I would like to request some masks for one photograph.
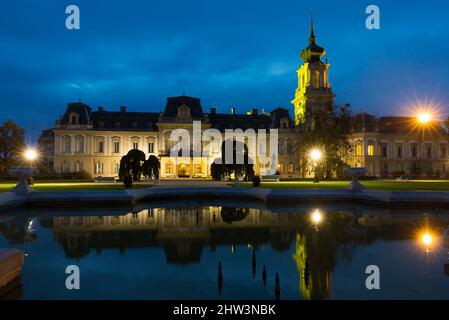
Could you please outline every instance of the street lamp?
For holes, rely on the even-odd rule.
[[[418,122],[421,124],[428,124],[432,119],[432,115],[430,113],[424,112],[422,113],[420,113],[417,117]]]
[[[25,159],[28,163],[28,167],[33,167],[33,163],[38,157],[38,153],[36,149],[32,148],[26,148],[24,152],[24,157]],[[32,185],[33,183],[33,179],[31,175],[28,179],[28,184]]]
[[[310,153],[310,157],[313,162],[314,172],[314,183],[319,183],[319,179],[317,173],[317,162],[321,160],[323,155],[321,151],[318,149],[312,149]]]
[[[33,148],[29,148],[25,150],[24,155],[25,159],[31,162],[37,159],[38,155],[37,151]]]

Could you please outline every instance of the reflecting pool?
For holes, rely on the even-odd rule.
[[[23,299],[301,299],[449,299],[449,243],[448,238],[449,212],[416,210],[398,211],[351,206],[331,207],[300,207],[274,210],[233,206],[201,205],[193,206],[187,205],[159,207],[141,205],[130,212],[117,210],[25,211],[0,216],[0,248],[17,248],[26,252],[21,288],[15,295]],[[79,266],[81,274],[81,290],[67,290],[65,284],[68,275],[64,272],[69,265]],[[380,271],[380,290],[368,290],[365,283],[368,276],[365,272],[368,265],[377,265]],[[280,280],[276,284],[276,272]]]

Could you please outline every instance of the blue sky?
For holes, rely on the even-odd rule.
[[[200,97],[206,110],[213,106],[226,113],[232,105],[242,113],[253,107],[270,110],[278,106],[290,107],[296,85],[296,69],[301,62],[298,55],[307,44],[311,11],[314,16],[317,42],[327,50],[327,56],[331,64],[330,79],[337,97],[335,103],[351,103],[354,111],[364,110],[380,115],[409,113],[413,105],[426,102],[439,108],[443,117],[449,104],[449,18],[449,4],[445,1],[412,2],[379,0],[373,1],[226,0],[156,1],[133,0],[123,1],[89,0],[58,1],[16,0],[2,3],[0,13],[0,94],[2,103],[0,122],[10,118],[25,128],[31,140],[42,130],[53,126],[54,122],[64,111],[66,103],[80,99],[94,108],[100,105],[111,111],[124,104],[132,111],[162,111],[167,97],[183,94]],[[79,5],[81,12],[81,30],[70,31],[65,28],[65,7],[70,4]],[[381,12],[381,30],[366,30],[365,25],[365,8],[370,4],[379,5]]]

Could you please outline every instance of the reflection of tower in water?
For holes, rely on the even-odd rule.
[[[293,258],[296,262],[299,275],[299,287],[301,295],[305,299],[331,299],[332,295],[331,281],[332,279],[332,271],[334,267],[335,256],[335,252],[329,240],[321,239],[311,236],[312,240],[308,241],[307,235],[298,233],[296,237],[296,250]]]

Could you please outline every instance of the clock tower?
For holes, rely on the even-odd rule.
[[[295,125],[302,126],[306,129],[313,125],[311,119],[313,112],[318,110],[329,111],[333,109],[334,100],[335,96],[332,92],[332,87],[329,81],[328,73],[330,65],[327,61],[323,62],[322,59],[326,53],[324,49],[316,44],[316,38],[314,32],[313,20],[312,19],[310,31],[309,44],[301,53],[300,56],[304,63],[297,69],[298,86],[295,92],[295,96],[291,103],[294,105],[294,109]]]

